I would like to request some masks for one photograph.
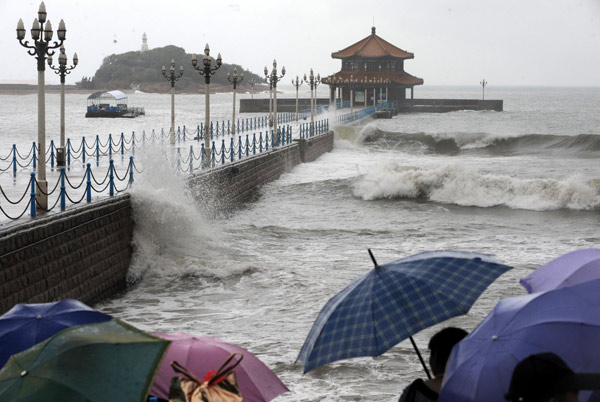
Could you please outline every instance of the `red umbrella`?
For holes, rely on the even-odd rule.
[[[162,398],[168,399],[169,388],[172,376],[177,376],[170,365],[170,361],[176,361],[200,378],[204,377],[209,371],[218,369],[225,360],[234,352],[239,352],[243,354],[243,360],[235,370],[240,390],[244,401],[256,402],[269,401],[289,390],[271,370],[253,354],[238,346],[227,343],[217,338],[196,336],[185,333],[156,333],[152,335],[172,341],[157,373],[150,395]]]

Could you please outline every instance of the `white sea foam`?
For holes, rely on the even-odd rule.
[[[234,274],[247,268],[238,264],[229,264],[221,258],[217,265],[215,257],[223,252],[221,233],[218,227],[205,219],[199,211],[183,177],[174,173],[172,168],[168,167],[167,156],[163,150],[155,149],[145,149],[138,165],[144,167],[143,173],[139,174],[131,191],[133,208],[136,222],[133,236],[134,254],[129,274],[131,280],[136,280],[147,274],[155,276],[168,276],[200,273],[219,277]]]
[[[481,172],[475,169],[466,167],[459,163],[447,165],[432,169],[422,169],[404,166],[394,163],[380,164],[353,183],[353,194],[365,200],[372,200],[386,198],[425,198],[436,202],[468,206],[489,207],[502,205],[517,209],[538,210],[552,210],[564,208],[576,210],[594,209],[600,207],[600,195],[596,185],[579,177],[573,177],[563,180],[534,178],[522,179],[505,175],[497,175]]]

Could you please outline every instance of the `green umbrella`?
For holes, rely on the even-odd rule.
[[[166,340],[152,336],[114,318],[109,321],[72,327],[61,331],[45,341],[11,357],[4,367],[0,370],[0,401],[10,401],[132,401],[139,402],[145,400],[161,361],[170,342]]]

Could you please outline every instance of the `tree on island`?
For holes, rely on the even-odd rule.
[[[184,74],[175,85],[176,92],[204,92],[204,79],[191,65],[192,54],[187,54],[184,49],[176,46],[171,45],[160,48],[155,48],[144,52],[135,51],[107,56],[93,78],[93,86],[97,89],[125,89],[133,86],[138,87],[147,92],[170,92],[170,82],[163,77],[161,72],[162,66],[169,68],[170,62],[174,58],[176,71],[183,65]],[[232,73],[234,68],[243,73],[245,78],[239,86],[243,88],[250,81],[263,82],[264,78],[245,69],[241,65],[224,63],[211,79],[211,90],[224,91],[229,91],[233,88],[227,80],[227,72]],[[203,52],[197,53],[200,65]]]

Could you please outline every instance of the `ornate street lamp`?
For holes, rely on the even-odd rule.
[[[308,84],[309,84],[311,91],[311,134],[314,126],[314,111],[313,92],[320,83],[320,77],[319,73],[316,78],[314,75],[313,69],[311,67],[310,72],[308,78],[305,73],[304,76],[304,81]]]
[[[279,145],[279,141],[277,133],[277,88],[277,82],[281,80],[285,74],[285,67],[282,67],[281,75],[278,75],[277,68],[277,63],[275,59],[273,62],[273,69],[269,75],[266,65],[264,70],[266,79],[269,83],[272,89],[273,97],[273,111],[274,133],[275,142],[274,146]]]
[[[78,58],[77,53],[74,53],[73,58],[73,64],[69,67],[67,67],[67,58],[64,47],[61,44],[59,56],[59,66],[53,66],[53,62],[51,54],[48,56],[47,61],[49,68],[53,70],[60,76],[61,88],[61,106],[60,129],[60,150],[57,149],[57,166],[65,166],[65,92],[65,76],[78,65]]]
[[[22,41],[25,37],[25,29],[22,19],[19,20],[17,27],[17,39],[22,46],[28,49],[27,53],[37,58],[38,80],[38,144],[39,150],[38,183],[38,187],[40,191],[36,191],[36,199],[38,204],[41,209],[47,209],[47,195],[42,193],[47,193],[45,146],[45,69],[46,55],[50,56],[54,54],[52,50],[60,47],[63,43],[66,37],[66,28],[63,20],[61,19],[57,32],[58,40],[50,45],[53,35],[52,27],[50,21],[46,21],[47,14],[44,2],[41,2],[38,12],[38,18],[34,19],[31,31],[31,36],[34,44],[30,45],[28,41]]]
[[[480,83],[480,84],[482,87],[482,100],[485,100],[485,87],[487,84],[487,82],[484,78]]]
[[[199,71],[200,75],[205,76],[205,124],[204,133],[205,155],[205,166],[210,167],[211,156],[210,147],[210,135],[209,131],[210,127],[210,77],[215,74],[216,70],[218,70],[222,64],[222,59],[220,53],[218,53],[215,67],[212,66],[212,59],[210,56],[210,51],[208,42],[205,47],[202,66],[198,66],[197,58],[195,54],[192,57],[192,64],[194,68]]]
[[[232,129],[232,135],[235,135],[236,131],[236,121],[235,117],[236,103],[236,91],[237,83],[242,81],[244,77],[243,73],[238,77],[237,67],[236,69],[234,66],[234,69],[233,74],[227,73],[227,78],[229,82],[233,84],[233,106]]]
[[[298,95],[299,87],[303,84],[303,80],[296,76],[296,80],[292,79],[292,84],[296,89],[296,120],[297,122],[299,118],[298,107]]]
[[[171,144],[175,144],[175,100],[174,102],[175,94],[175,82],[181,78],[183,74],[183,68],[181,65],[179,71],[179,75],[176,75],[175,70],[175,61],[176,60],[172,59],[170,64],[169,73],[168,75],[165,66],[162,66],[162,74],[167,80],[171,82],[171,118],[170,141]]]

